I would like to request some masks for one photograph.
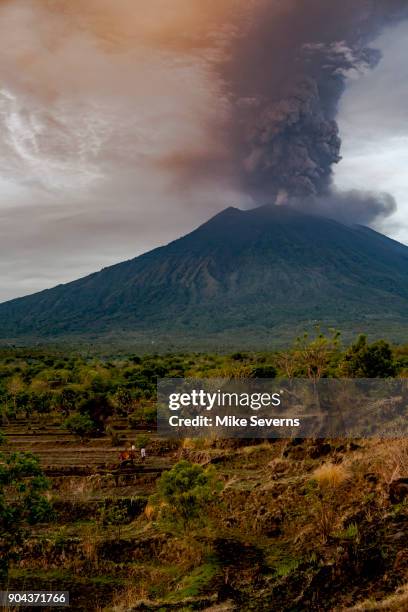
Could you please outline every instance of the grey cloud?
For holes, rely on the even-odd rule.
[[[347,80],[372,70],[381,59],[381,53],[368,45],[385,26],[408,16],[408,3],[404,1],[369,0],[357,3],[353,0],[335,3],[324,0],[308,0],[301,3],[292,1],[284,3],[265,2],[260,7],[257,16],[237,43],[237,48],[226,70],[226,78],[235,102],[233,120],[231,124],[231,140],[242,188],[251,194],[255,201],[274,201],[281,204],[294,198],[305,199],[305,203],[324,201],[333,205],[338,216],[340,209],[349,211],[349,220],[372,220],[390,207],[382,205],[383,197],[332,193],[333,168],[341,159],[341,140],[336,120],[339,102],[344,92]]]
[[[299,199],[294,198],[288,203],[295,208],[325,217],[332,218],[346,224],[353,224],[370,225],[379,218],[383,219],[392,215],[397,209],[397,204],[394,197],[387,193],[380,193],[358,190],[339,191],[335,189],[331,189],[327,194],[316,197],[311,197]]]
[[[203,4],[184,0],[145,2],[146,11],[136,9],[133,0],[63,0],[55,4],[44,0],[17,0],[0,2],[0,32],[3,50],[0,59],[0,279],[0,300],[65,282],[178,237],[228,205],[243,206],[277,198],[281,204],[294,198],[312,210],[363,223],[390,212],[394,205],[387,196],[333,193],[332,170],[340,158],[340,137],[336,121],[338,104],[347,80],[370,70],[379,60],[379,54],[366,46],[390,19],[403,18],[408,0],[371,0],[332,2],[325,0],[241,0],[212,0]]]

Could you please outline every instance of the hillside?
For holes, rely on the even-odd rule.
[[[300,356],[297,347],[280,354],[271,352],[224,355],[190,353],[110,356],[109,360],[66,350],[43,348],[0,349],[0,571],[0,590],[69,590],[71,611],[80,612],[192,611],[221,612],[404,612],[408,609],[408,438],[379,438],[239,439],[218,437],[213,430],[204,438],[165,438],[156,431],[157,377],[228,378],[275,376],[281,380],[290,362],[297,382],[316,351],[312,339]],[[408,347],[391,347],[383,344],[365,346],[358,364],[384,366],[400,382],[408,377]],[[319,352],[323,377],[342,376],[356,347],[332,347]],[[395,415],[395,405],[387,399],[378,406],[381,414]],[[137,448],[134,458],[121,454],[133,445]],[[145,448],[148,456],[143,461],[140,449]],[[353,401],[352,408],[357,414],[359,403]]]
[[[75,438],[51,423],[50,415],[46,415],[47,426],[34,421],[29,429],[20,422],[6,428],[10,452],[25,448],[38,455],[51,486],[50,494],[56,514],[55,520],[32,529],[22,548],[21,557],[10,569],[9,588],[24,589],[28,582],[33,589],[69,589],[72,608],[78,611],[199,610],[231,612],[245,611],[354,612],[382,610],[402,612],[408,604],[406,533],[408,518],[406,504],[391,498],[389,482],[401,457],[408,455],[405,441],[301,441],[281,441],[232,446],[233,441],[203,441],[197,450],[189,439],[169,450],[168,445],[149,433],[147,464],[121,473],[116,481],[118,448],[111,448],[108,438],[93,439],[81,447]],[[206,524],[190,522],[187,534],[160,522],[151,513],[149,498],[155,492],[162,469],[170,469],[180,458],[215,468],[225,487],[214,505],[206,505]],[[119,422],[115,423],[128,442],[133,441],[136,432],[125,431]],[[104,516],[119,516],[113,524]],[[336,480],[332,489],[327,477]]]
[[[317,322],[353,332],[370,331],[378,335],[387,333],[392,339],[408,330],[408,248],[366,227],[349,227],[332,220],[310,216],[287,208],[269,206],[246,211],[228,208],[188,235],[136,258],[107,268],[76,281],[0,305],[0,336],[1,340],[76,338],[87,335],[97,339],[113,334],[126,337],[154,338],[157,343],[181,344],[185,342],[199,346],[205,341],[232,346],[239,332],[240,343],[256,345],[268,336],[278,339]]]

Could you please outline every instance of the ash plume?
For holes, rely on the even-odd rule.
[[[230,137],[243,190],[251,194],[255,202],[270,201],[280,204],[294,202],[297,207],[303,198],[306,206],[319,210],[332,207],[333,215],[355,217],[359,222],[392,213],[394,204],[382,195],[349,193],[341,196],[332,189],[333,166],[341,160],[341,141],[336,119],[338,105],[348,80],[376,67],[381,58],[380,52],[369,45],[385,26],[408,15],[408,0],[346,0],[338,4],[321,0],[286,1],[282,2],[269,0],[259,4],[256,17],[248,23],[246,33],[238,38],[225,74],[233,101],[233,117]],[[325,199],[326,204],[319,203],[320,198]]]
[[[293,208],[311,213],[316,215],[334,219],[345,224],[352,224],[369,225],[375,221],[378,217],[387,217],[393,214],[397,209],[397,204],[393,196],[385,192],[381,193],[359,190],[354,190],[340,191],[336,189],[332,189],[322,197],[315,197],[311,196],[304,198],[292,198],[287,204]]]

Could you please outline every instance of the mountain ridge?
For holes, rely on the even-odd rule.
[[[239,330],[246,339],[257,338],[264,329],[279,337],[280,329],[292,325],[295,330],[316,320],[325,325],[361,329],[369,328],[388,329],[390,323],[403,328],[408,308],[408,247],[363,226],[347,226],[334,220],[318,217],[285,207],[265,206],[245,211],[232,207],[225,209],[188,234],[137,257],[105,268],[76,280],[37,293],[0,304],[0,339],[35,337],[46,341],[66,336],[91,334],[95,337],[116,332],[146,335],[171,337],[177,342],[188,336],[199,344],[204,339],[218,334],[225,339]]]

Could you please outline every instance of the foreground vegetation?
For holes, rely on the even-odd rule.
[[[155,397],[157,377],[311,377],[405,377],[408,372],[408,347],[360,339],[344,348],[337,333],[299,338],[289,350],[278,353],[262,353],[100,356],[44,350],[2,349],[0,357],[0,397],[2,428],[0,467],[0,541],[2,586],[71,590],[72,610],[288,610],[405,610],[408,606],[408,557],[406,551],[408,497],[403,480],[408,478],[408,444],[406,440],[299,440],[255,441],[208,439],[165,441],[155,434]],[[146,464],[137,459],[131,469],[118,470],[118,451],[133,444],[147,449]]]
[[[156,411],[155,404],[157,379],[165,377],[187,377],[208,378],[212,377],[241,378],[308,377],[314,379],[322,377],[360,377],[364,378],[398,376],[406,376],[408,372],[408,345],[393,347],[383,340],[369,344],[363,335],[348,347],[342,347],[339,335],[334,332],[329,335],[318,334],[313,338],[304,337],[297,340],[291,349],[277,353],[235,353],[231,355],[193,354],[139,355],[99,357],[77,353],[67,355],[57,351],[7,348],[0,350],[0,417],[4,424],[19,418],[29,419],[35,415],[60,414],[69,429],[81,437],[103,432],[108,419],[113,416],[125,417],[130,427],[154,425]]]

